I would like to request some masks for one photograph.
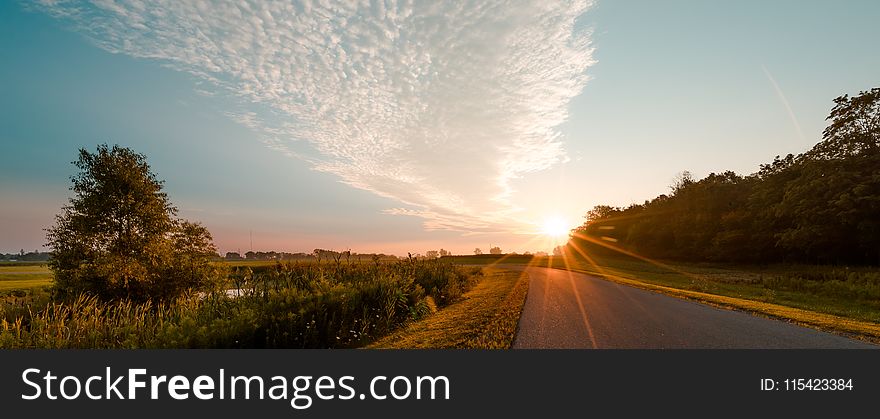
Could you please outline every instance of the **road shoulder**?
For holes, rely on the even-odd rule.
[[[366,347],[372,349],[435,349],[446,348],[469,349],[505,349],[510,348],[515,337],[519,320],[528,291],[529,277],[523,272],[499,268],[485,268],[485,277],[474,288],[463,295],[462,299],[419,321],[414,322]]]

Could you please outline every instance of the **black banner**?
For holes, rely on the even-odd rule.
[[[238,350],[97,351],[93,350],[35,351],[0,351],[0,398],[3,413],[25,414],[33,418],[66,417],[154,417],[158,415],[212,417],[353,417],[428,418],[596,416],[629,417],[636,414],[665,414],[688,417],[729,416],[733,413],[768,418],[771,414],[844,417],[848,414],[874,412],[880,392],[880,352],[865,350],[684,350],[662,351],[632,350],[564,351],[560,350],[504,351]],[[137,385],[129,394],[132,376]]]

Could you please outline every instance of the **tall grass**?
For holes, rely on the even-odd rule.
[[[764,288],[781,291],[792,291],[807,294],[851,300],[862,300],[880,302],[880,273],[871,271],[853,270],[835,267],[831,269],[795,270],[791,272],[772,273],[767,275],[761,275],[760,280]]]
[[[306,263],[286,262],[268,266],[236,268],[230,275],[228,286],[236,291],[231,298],[224,287],[211,292],[194,294],[161,304],[120,301],[102,301],[92,296],[83,295],[66,301],[40,301],[36,299],[6,299],[0,312],[0,347],[5,348],[298,348],[331,348],[360,346],[430,312],[431,300],[441,306],[452,302],[473,285],[481,270],[458,267],[447,262],[410,259],[392,263],[347,263],[340,261],[325,263]]]

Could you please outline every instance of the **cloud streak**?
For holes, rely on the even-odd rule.
[[[426,228],[482,232],[509,231],[519,209],[511,200],[514,180],[528,173],[544,170],[567,158],[557,127],[566,120],[569,101],[581,92],[588,79],[586,71],[593,61],[588,32],[577,30],[574,22],[591,6],[588,0],[558,1],[471,1],[453,2],[417,1],[339,2],[317,1],[186,1],[40,0],[38,8],[71,24],[107,51],[157,61],[200,78],[220,91],[240,98],[241,109],[230,111],[230,117],[258,132],[265,146],[309,162],[316,169],[338,175],[344,183],[402,202],[402,207],[390,209],[386,213],[422,217]]]
[[[766,67],[767,66],[761,65],[762,69],[764,73],[773,87],[775,92],[780,100],[786,111],[799,139],[803,142],[807,142],[800,124],[788,100],[779,85]]]

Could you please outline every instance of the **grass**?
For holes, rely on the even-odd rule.
[[[486,349],[509,349],[514,339],[519,319],[528,289],[528,276],[522,273],[495,269],[487,269],[487,274],[472,290],[464,294],[461,300],[419,321],[413,322],[400,330],[371,344],[368,348],[397,349],[451,348]]]
[[[454,262],[454,263],[466,265],[490,265],[499,263],[516,264],[529,264],[533,259],[538,258],[530,255],[500,255],[484,254],[482,255],[448,256],[441,258],[443,260],[449,260]]]
[[[135,303],[127,300],[105,301],[86,295],[66,300],[52,300],[51,294],[40,289],[10,294],[0,299],[0,348],[336,348],[359,347],[429,314],[431,305],[444,307],[453,304],[477,282],[482,274],[482,269],[459,267],[446,262],[409,259],[391,263],[278,263],[266,266],[232,268],[229,280],[240,292],[240,296],[229,298],[224,287],[208,293],[187,295],[165,303]]]
[[[25,290],[48,286],[52,285],[52,274],[45,262],[23,263],[20,262],[16,263],[8,263],[0,264],[0,292],[6,292],[18,290]]]
[[[47,262],[0,262],[0,293],[12,291],[22,291],[42,287],[51,286],[53,281],[52,273],[48,267]],[[277,261],[263,260],[256,261],[250,260],[235,260],[233,261],[219,261],[215,263],[232,268],[240,268],[249,267],[257,270],[273,268],[278,263]],[[351,263],[367,263],[366,258],[351,258]],[[320,263],[328,264],[335,263],[331,260],[325,260]],[[318,263],[312,261],[298,263]]]
[[[4,292],[19,291],[50,286],[52,283],[52,279],[43,278],[39,277],[35,278],[25,278],[5,279],[0,276],[0,293]]]
[[[52,272],[49,270],[47,262],[0,262],[0,293],[12,291],[21,291],[49,286],[51,286],[53,281]],[[267,261],[238,260],[234,261],[220,261],[214,262],[231,268],[240,268],[247,267],[256,269],[265,268],[272,268],[279,262],[275,261]],[[352,262],[358,261],[364,262],[353,258]],[[331,261],[324,261],[321,263],[331,263]]]
[[[535,266],[546,266],[597,275],[613,281],[678,297],[695,300],[723,307],[748,311],[757,314],[789,321],[827,331],[845,334],[880,343],[880,275],[875,268],[851,268],[828,266],[788,265],[751,266],[708,264],[688,264],[664,262],[652,262],[628,256],[610,256],[602,254],[589,254],[595,265],[580,257],[570,257],[566,260],[560,257],[544,258],[534,261]],[[484,264],[498,261],[476,260],[472,257],[453,258],[458,263]],[[515,258],[507,258],[500,263],[523,263]]]
[[[40,263],[37,262],[27,263],[18,262],[13,264],[11,263],[4,263],[0,264],[0,274],[5,272],[10,273],[14,272],[29,273],[49,273],[48,264],[44,262]]]

